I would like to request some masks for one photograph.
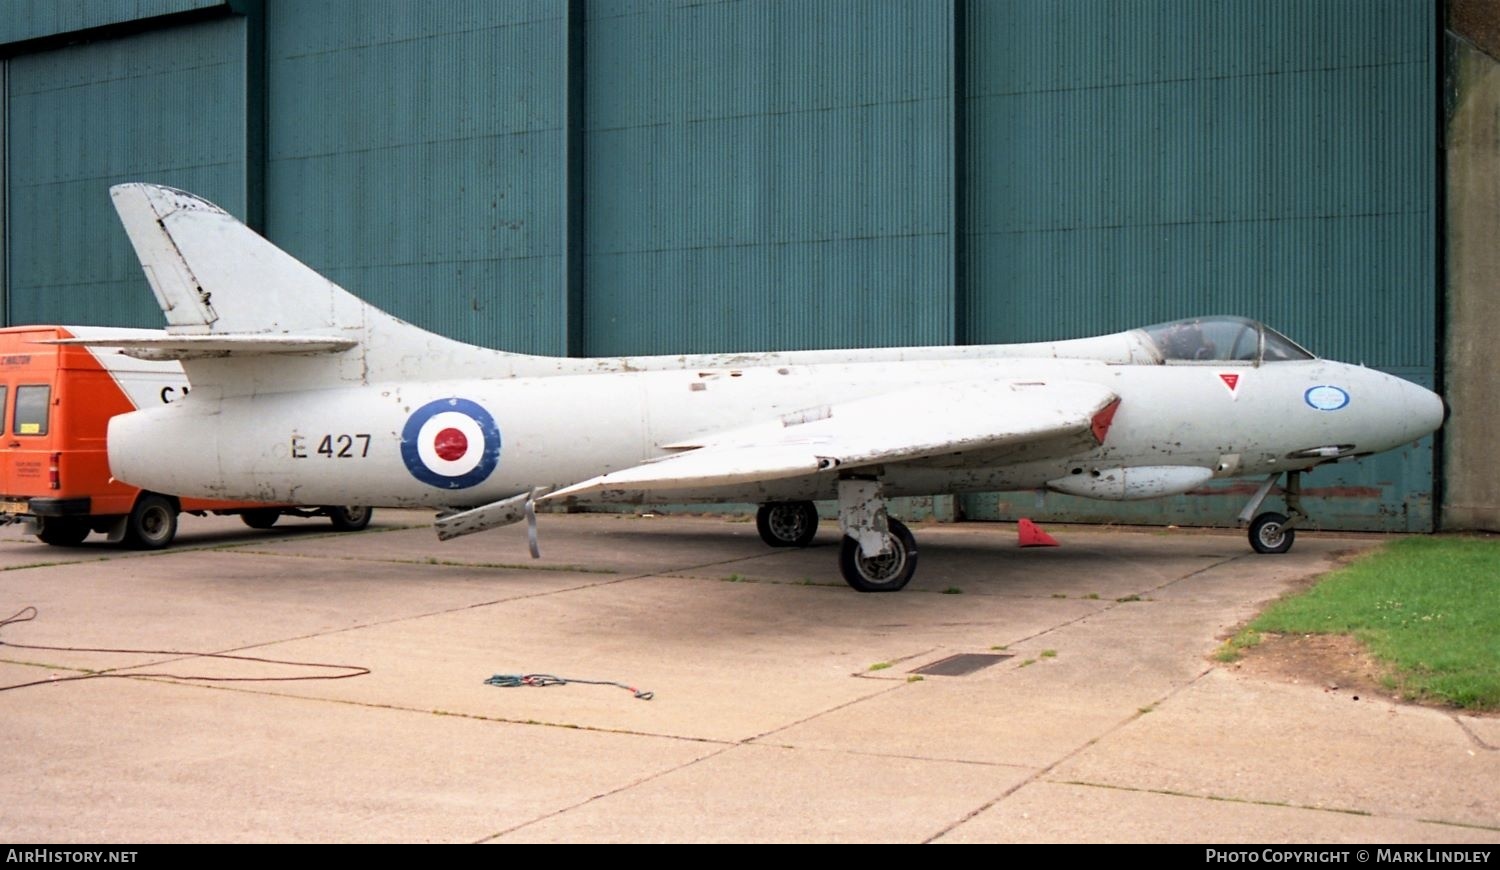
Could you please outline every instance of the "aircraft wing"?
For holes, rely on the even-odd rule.
[[[1118,400],[1111,390],[1093,383],[986,381],[959,382],[905,389],[802,412],[764,424],[665,446],[682,452],[603,475],[554,491],[543,501],[607,490],[690,489],[780,479],[888,463],[954,455],[1090,432],[1101,444]]]

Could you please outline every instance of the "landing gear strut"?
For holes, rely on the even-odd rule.
[[[1286,503],[1287,514],[1272,512],[1255,513],[1268,495],[1279,477],[1279,473],[1270,475],[1239,515],[1239,522],[1249,522],[1249,541],[1255,552],[1263,554],[1278,554],[1287,552],[1295,541],[1295,527],[1308,517],[1301,507],[1300,471],[1289,471],[1283,495]]]
[[[918,553],[914,537],[904,524],[888,516],[879,480],[847,478],[838,481],[839,521],[844,537],[841,544],[840,567],[843,577],[850,586],[861,592],[881,592],[896,591],[904,587],[914,575]]]

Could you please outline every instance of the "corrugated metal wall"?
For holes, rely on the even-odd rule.
[[[266,5],[268,100],[267,235],[313,267],[399,317],[457,339],[527,352],[562,353],[565,346],[562,300],[562,4],[551,2],[411,3],[404,0],[349,0],[331,5],[273,0]]]
[[[1326,356],[1361,361],[1428,384],[1435,377],[1436,0],[1066,0],[1016,3],[975,0],[731,0],[708,3],[638,0],[244,2],[228,8],[203,0],[144,0],[131,4],[29,3],[0,23],[0,54],[8,68],[9,322],[55,320],[154,326],[159,321],[102,191],[110,181],[144,177],[192,188],[256,219],[274,241],[396,316],[462,340],[531,352],[609,354],[1029,340],[1106,332],[1189,314],[1236,313],[1264,319]],[[1432,456],[1427,444],[1353,467],[1319,471],[1310,482],[1319,519],[1353,528],[1428,528]],[[1029,495],[965,499],[968,515],[1227,523],[1245,495],[1232,487],[1216,495],[1124,506]],[[89,26],[92,44],[66,47],[55,34]],[[107,24],[151,17],[112,34]]]
[[[1428,4],[1402,0],[1307,3],[1302,0],[1223,0],[1215,2],[1069,0],[1053,3],[970,3],[968,101],[970,309],[967,338],[978,343],[1050,338],[1060,323],[1088,333],[1209,312],[1230,312],[1265,319],[1333,358],[1362,359],[1378,367],[1432,372],[1434,346],[1435,67],[1432,10]]]
[[[590,354],[609,354],[950,343],[953,337],[952,231],[951,12],[947,4],[920,0],[841,0],[813,3],[778,0],[764,3],[590,3],[587,39],[586,337]]]
[[[142,33],[137,36],[20,55],[8,60],[7,180],[8,220],[7,316],[10,323],[70,323],[120,325],[160,325],[161,317],[126,238],[109,203],[108,186],[125,181],[152,181],[198,191],[243,216],[245,200],[244,20],[235,17]]]
[[[1193,315],[1231,313],[1263,319],[1324,356],[1367,364],[1431,386],[1435,375],[1437,284],[1434,12],[1430,4],[1398,0],[1306,3],[1301,0],[1222,0],[1218,2],[1064,0],[1054,3],[972,3],[967,6],[967,310],[965,337],[975,343],[1039,340],[1062,334],[1093,334]],[[1316,472],[1309,481],[1316,519],[1353,528],[1431,528],[1432,449],[1426,444],[1410,452]],[[969,497],[964,504],[971,517],[1035,516],[1170,522],[1226,522],[1247,494],[1226,484],[1221,495],[1110,506],[1067,497]]]
[[[80,0],[76,2],[61,2],[57,0],[4,0],[3,13],[0,17],[0,44],[36,39],[225,5],[226,0]]]

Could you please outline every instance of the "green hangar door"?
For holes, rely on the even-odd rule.
[[[1263,321],[1324,358],[1359,363],[1431,387],[1437,383],[1440,240],[1437,231],[1438,18],[1434,4],[1409,0],[1328,3],[1297,0],[1223,0],[1219,2],[1061,0],[1045,3],[967,3],[963,8],[968,63],[963,81],[967,223],[963,244],[967,315],[958,334],[970,343],[1005,343],[1099,334],[1187,317],[1232,314]],[[1357,462],[1320,466],[1302,480],[1313,527],[1428,532],[1433,524],[1434,458],[1431,435],[1408,447]],[[1031,492],[964,496],[966,517],[1230,525],[1258,482],[1221,480],[1179,498],[1116,504]],[[1188,416],[1184,425],[1213,427],[1212,415]],[[1242,394],[1258,387],[1249,376],[1238,385]]]
[[[164,324],[109,200],[109,186],[126,181],[156,182],[197,192],[243,218],[246,212],[246,22],[241,16],[167,27],[15,54],[5,61],[5,192],[8,202],[5,315],[8,323],[76,323],[157,328]]]

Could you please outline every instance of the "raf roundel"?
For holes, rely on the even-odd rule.
[[[428,402],[410,415],[402,431],[401,456],[409,472],[419,481],[443,489],[463,489],[475,486],[486,480],[498,465],[501,443],[499,429],[490,413],[473,401],[455,397]]]

